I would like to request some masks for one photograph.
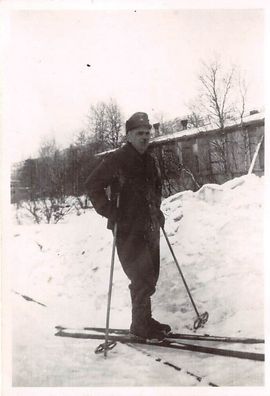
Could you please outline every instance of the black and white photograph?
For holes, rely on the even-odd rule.
[[[266,314],[269,294],[266,270],[265,236],[267,143],[265,139],[266,107],[266,31],[268,10],[264,2],[232,2],[228,5],[178,1],[87,1],[32,2],[2,1],[0,5],[1,17],[1,60],[2,196],[2,390],[4,396],[45,394],[124,395],[206,395],[215,388],[227,395],[266,395],[269,390],[266,346],[269,320]]]

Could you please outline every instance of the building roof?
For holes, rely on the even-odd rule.
[[[158,136],[151,139],[149,143],[156,144],[172,140],[177,140],[184,137],[188,137],[193,136],[204,133],[211,132],[215,132],[220,130],[219,128],[215,128],[214,129],[212,125],[208,125],[201,128],[196,127],[194,128],[190,128],[169,134]],[[262,111],[261,113],[257,113],[243,117],[243,125],[247,125],[261,121],[264,121],[265,115]],[[231,121],[227,122],[224,129],[227,130],[237,126],[241,125],[241,119],[236,121]]]

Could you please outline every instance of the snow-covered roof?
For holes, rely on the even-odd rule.
[[[106,154],[108,154],[115,151],[117,149],[113,149],[105,151],[95,154],[96,157],[102,156]]]
[[[150,143],[158,143],[166,141],[175,140],[179,139],[183,137],[191,136],[199,134],[199,133],[210,132],[218,131],[220,129],[218,128],[214,128],[212,124],[211,126],[209,123],[209,125],[199,128],[197,127],[185,129],[180,131],[169,134],[159,136],[155,137],[150,140]],[[259,112],[261,113],[257,113],[243,117],[243,124],[246,125],[250,123],[256,122],[259,121],[264,120],[265,116],[264,112]],[[226,123],[225,128],[225,129],[229,128],[233,126],[236,126],[241,124],[241,119],[240,119],[235,122],[236,121],[232,120]]]

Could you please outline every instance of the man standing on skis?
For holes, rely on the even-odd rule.
[[[152,318],[151,311],[151,297],[154,293],[159,274],[160,264],[160,227],[164,226],[165,218],[160,209],[161,199],[161,181],[154,159],[148,151],[151,127],[147,113],[137,112],[130,117],[126,122],[127,143],[104,159],[90,175],[86,181],[86,190],[96,211],[101,215],[108,218],[108,228],[113,230],[115,222],[117,222],[116,246],[119,258],[124,271],[131,282],[129,286],[130,290],[132,306],[132,322],[129,331],[134,335],[144,339],[159,341],[171,330],[169,325],[162,324]],[[110,186],[110,200],[107,196],[105,189]],[[117,197],[119,193],[119,208],[116,207]]]

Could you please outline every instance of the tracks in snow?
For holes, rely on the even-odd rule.
[[[206,378],[202,377],[199,376],[166,360],[160,357],[155,356],[154,354],[147,351],[141,347],[138,346],[132,343],[127,343],[124,345],[126,345],[138,351],[160,363],[172,368],[179,372],[181,372],[196,379],[197,382],[202,383],[206,386],[217,387],[218,387],[218,385],[212,382],[208,382]]]

